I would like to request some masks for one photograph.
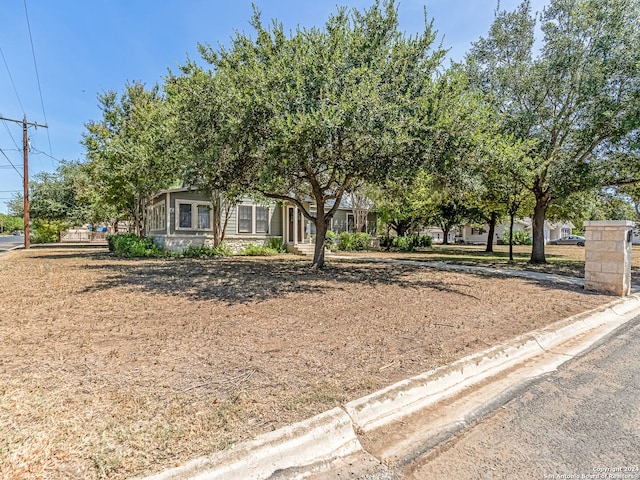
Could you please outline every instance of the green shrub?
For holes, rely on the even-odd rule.
[[[432,246],[432,238],[428,235],[422,236],[415,234],[410,235],[402,237],[394,237],[391,243],[391,247],[398,250],[408,252],[414,251],[417,248],[428,248]]]
[[[354,233],[352,234],[348,232],[342,232],[337,237],[337,242],[336,249],[343,251],[361,251],[370,249],[371,245],[371,238],[370,234],[362,232]]]
[[[425,235],[419,235],[415,234],[410,237],[410,241],[414,248],[430,248],[432,245],[432,237]]]
[[[135,234],[131,233],[117,234],[108,235],[107,239],[109,250],[117,254],[127,257],[165,257],[171,255],[171,253],[154,243],[153,239],[146,237],[139,237]]]
[[[34,219],[32,223],[31,235],[33,243],[55,243],[60,241],[61,233],[69,228],[69,223],[57,220],[51,221],[45,221],[38,219]]]
[[[226,246],[226,245],[222,244],[217,247],[197,246],[192,246],[183,251],[181,254],[182,257],[191,258],[203,258],[218,257],[227,256],[232,254],[231,250]]]
[[[338,237],[338,234],[331,230],[327,230],[325,238],[325,247],[329,249],[335,248]]]
[[[528,232],[524,230],[513,231],[513,245],[532,245],[532,240]],[[503,235],[502,239],[504,244],[507,245],[509,244],[509,229],[506,229]]]
[[[378,241],[379,239],[379,244],[380,248],[382,248],[386,249],[391,247],[392,245],[393,240],[390,236],[384,235],[383,236],[379,236]]]
[[[342,251],[346,251],[351,250],[351,245],[352,237],[350,233],[348,232],[343,232],[338,235],[336,249]]]
[[[409,241],[409,237],[403,236],[397,236],[392,239],[391,246],[394,250],[395,249],[402,251],[411,251],[410,243]]]
[[[278,251],[274,249],[267,246],[258,246],[253,244],[249,244],[249,245],[239,252],[238,253],[239,255],[252,256],[270,256],[278,254]]]
[[[361,251],[370,249],[371,243],[371,236],[367,233],[361,232],[352,234],[351,242],[351,250]]]
[[[285,244],[282,238],[278,237],[273,237],[268,239],[265,243],[265,247],[275,250],[278,253],[287,253],[287,249]]]

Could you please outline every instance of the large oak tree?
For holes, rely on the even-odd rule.
[[[233,168],[222,168],[223,176],[233,170],[246,180],[247,186],[269,198],[291,202],[299,207],[305,217],[315,224],[317,235],[313,266],[322,267],[324,263],[324,239],[328,226],[344,195],[357,183],[382,181],[391,171],[400,172],[422,163],[429,140],[426,125],[430,120],[428,107],[433,87],[432,77],[444,54],[441,49],[432,49],[435,34],[430,23],[425,22],[425,30],[417,36],[407,36],[399,30],[397,9],[394,1],[377,2],[365,12],[341,8],[329,18],[323,28],[298,28],[288,35],[281,24],[274,22],[266,29],[257,11],[253,18],[254,36],[237,33],[229,47],[200,46],[203,57],[210,62],[219,95],[217,115],[225,122],[211,121],[212,128],[218,129],[209,150]],[[317,208],[313,214],[307,207],[309,200]]]
[[[488,97],[501,118],[503,132],[529,143],[530,148],[517,169],[520,183],[534,195],[532,264],[545,262],[544,243],[544,221],[551,206],[562,202],[579,191],[589,189],[604,181],[631,181],[616,175],[616,164],[622,156],[625,162],[637,162],[637,158],[629,154],[628,142],[640,129],[640,2],[636,0],[552,0],[541,14],[542,46],[538,52],[535,42],[535,19],[527,0],[514,12],[498,12],[488,36],[475,43],[468,57],[468,65],[475,83]]]

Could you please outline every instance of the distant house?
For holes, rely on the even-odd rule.
[[[489,227],[488,225],[478,225],[466,224],[449,232],[448,243],[479,244],[487,244]],[[559,239],[564,236],[570,235],[574,226],[570,221],[553,222],[545,221],[544,236],[546,242]],[[532,221],[528,218],[516,219],[514,223],[514,232],[519,231],[532,231]],[[443,230],[437,227],[427,227],[424,232],[433,238],[434,243],[443,243]],[[503,239],[505,233],[510,226],[507,222],[496,225],[493,244],[496,244]]]
[[[147,210],[147,236],[151,237],[160,245],[168,249],[178,251],[192,246],[211,245],[213,240],[213,222],[212,205],[202,193],[192,188],[185,187],[160,191],[152,200]],[[295,251],[296,244],[315,243],[315,225],[305,217],[297,206],[286,202],[266,201],[262,203],[249,197],[245,197],[232,207],[226,228],[224,242],[234,251],[238,251],[250,244],[260,245],[272,238],[281,238],[291,251]],[[345,231],[353,231],[355,223],[351,207],[347,203],[342,203],[331,221],[330,229],[338,233]],[[375,232],[376,219],[374,213],[369,213],[367,220],[367,229]],[[313,216],[316,211],[312,202],[305,202],[305,206]]]

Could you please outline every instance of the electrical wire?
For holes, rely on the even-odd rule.
[[[14,81],[12,76],[7,62],[1,47],[0,48],[0,55],[1,55],[8,74],[10,80],[15,94],[21,109],[24,115],[25,111],[19,95]]]
[[[45,111],[41,86],[37,65],[32,35],[30,25],[27,6],[27,2],[28,1],[24,0],[25,13],[26,19],[30,40],[33,59],[36,76],[39,92],[41,104],[45,124],[48,128],[48,123]],[[51,141],[49,131],[47,127],[47,134],[51,157],[53,155],[52,152]]]
[[[23,180],[24,178],[23,173],[21,173],[2,149],[0,149],[0,153],[4,156],[13,168],[18,174]]]
[[[3,120],[3,123],[7,131],[7,132],[12,140],[17,150],[20,150],[20,148],[17,143],[13,136],[9,127],[6,120]],[[1,117],[1,113],[0,115]]]
[[[30,152],[31,152],[35,155],[37,155],[41,154],[46,156],[59,163],[63,162],[63,160],[56,158],[50,155],[43,151],[39,150],[32,146],[31,145]]]

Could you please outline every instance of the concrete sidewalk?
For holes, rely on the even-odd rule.
[[[371,478],[370,473],[375,471],[375,478],[395,478],[387,466],[405,465],[444,441],[507,400],[510,394],[591,347],[594,343],[640,315],[640,295],[633,295],[596,309],[557,322],[547,327],[516,338],[450,364],[408,379],[319,415],[237,445],[228,450],[198,459],[148,478],[153,480],[216,479],[234,480],[259,479],[296,479]],[[540,280],[551,280],[536,276]]]
[[[371,257],[334,256],[333,259],[380,263],[388,263],[404,265],[427,267],[436,269],[495,275],[499,275],[538,280],[561,284],[580,286],[584,286],[584,279],[582,278],[522,270],[515,270],[511,269],[465,265],[442,262],[428,262],[416,260],[391,259]]]
[[[584,287],[584,280],[583,278],[523,270],[517,270],[505,268],[488,267],[465,265],[442,262],[427,262],[415,260],[390,259],[371,257],[360,257],[342,256],[337,255],[330,258],[332,259],[379,263],[388,263],[404,265],[428,267],[442,270],[446,270],[493,275],[500,275],[521,278],[525,278],[537,281]],[[640,285],[632,285],[632,292],[640,292]]]

